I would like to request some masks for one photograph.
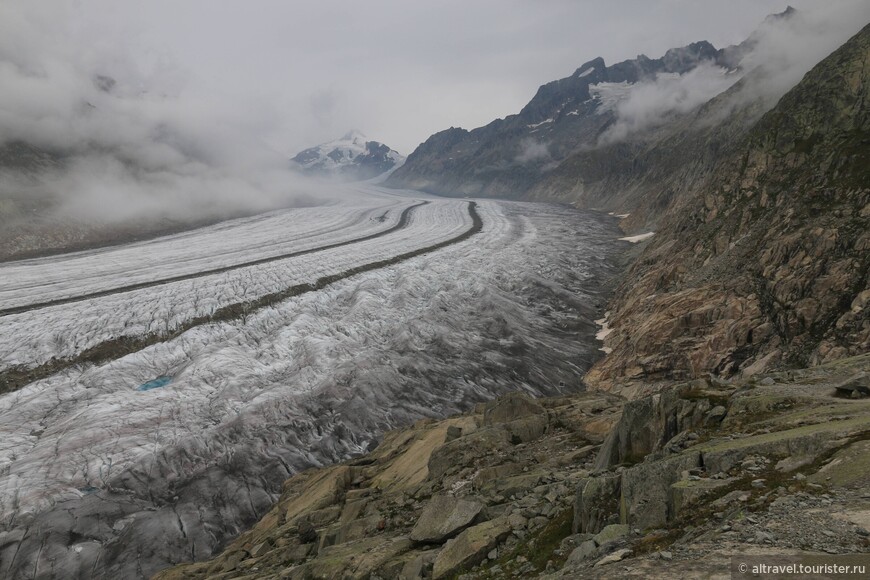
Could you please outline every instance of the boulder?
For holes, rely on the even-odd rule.
[[[251,557],[257,558],[265,554],[272,549],[271,543],[267,541],[261,542],[252,547],[248,552]]]
[[[490,482],[485,488],[486,491],[493,491],[505,497],[510,497],[517,494],[530,491],[540,483],[544,473],[537,471],[536,472],[528,473]]]
[[[855,398],[870,396],[870,376],[865,372],[861,372],[835,385],[836,392],[840,395]]]
[[[631,554],[631,549],[622,549],[606,556],[594,564],[595,568],[606,565],[618,562],[622,560]]]
[[[515,420],[504,424],[503,426],[508,432],[511,438],[511,442],[515,444],[526,443],[536,440],[542,437],[546,431],[548,426],[548,419],[546,414]]]
[[[341,523],[333,525],[327,528],[321,533],[320,544],[319,548],[322,549],[326,547],[345,543],[364,538],[369,536],[377,530],[379,525],[383,520],[381,514],[375,514],[362,519],[358,519],[345,523]]]
[[[456,439],[462,436],[462,428],[456,425],[452,425],[447,428],[445,439],[445,443]]]
[[[717,405],[710,410],[707,414],[705,421],[705,426],[710,427],[718,425],[724,418],[727,414],[727,408],[721,405]]]
[[[592,540],[587,540],[574,549],[569,556],[566,562],[566,566],[574,567],[581,564],[585,561],[597,555],[598,551],[598,545]]]
[[[298,529],[298,533],[299,539],[302,544],[310,544],[318,540],[318,534],[314,527],[307,521],[299,522]]]
[[[701,455],[697,452],[687,452],[675,457],[642,463],[624,471],[621,475],[620,490],[620,522],[642,529],[662,527],[673,517],[672,510],[669,506],[670,486],[681,478],[682,472],[701,465]]]
[[[433,480],[438,480],[451,471],[472,465],[478,460],[506,450],[511,447],[510,437],[507,431],[501,428],[484,428],[444,444],[434,449],[428,459],[428,479]]]
[[[412,543],[406,536],[391,539],[373,538],[352,543],[326,547],[322,552],[318,553],[318,557],[303,564],[286,570],[281,576],[292,580],[308,580],[312,578],[365,578],[384,568],[387,563],[408,551],[412,547]]]
[[[485,559],[488,553],[493,549],[511,533],[511,527],[505,518],[498,518],[467,529],[454,539],[447,543],[437,556],[434,565],[432,578],[436,579],[448,577],[462,570],[472,567]]]
[[[619,502],[621,478],[619,475],[605,475],[581,480],[577,488],[574,505],[574,519],[572,527],[572,532],[596,533],[604,527],[608,519],[619,511]]]
[[[593,541],[599,546],[615,541],[628,535],[630,530],[629,526],[624,524],[612,524],[606,526],[597,534],[593,537]]]
[[[410,534],[412,541],[428,543],[440,543],[455,536],[472,524],[479,515],[484,506],[479,502],[460,499],[448,496],[435,496],[430,500]]]
[[[340,505],[334,505],[310,512],[305,519],[315,528],[319,528],[331,523],[337,519],[341,513],[342,509]]]
[[[473,486],[475,489],[482,490],[489,488],[493,488],[496,482],[518,474],[522,473],[523,465],[516,463],[506,463],[501,465],[483,468],[479,470],[473,481]]]
[[[376,574],[370,577],[374,579],[379,578],[399,580],[421,580],[429,576],[437,553],[437,548],[432,550],[416,551],[411,551],[392,561],[381,569],[378,570]]]

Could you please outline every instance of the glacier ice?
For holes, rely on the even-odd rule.
[[[512,389],[547,395],[581,388],[578,377],[599,354],[594,337],[604,289],[613,272],[618,233],[610,218],[555,205],[478,200],[484,230],[461,242],[297,296],[236,319],[196,326],[171,339],[100,365],[75,365],[0,398],[0,575],[22,575],[39,561],[40,569],[60,576],[87,569],[109,577],[142,577],[175,561],[204,558],[261,516],[278,495],[284,478],[300,470],[341,460],[369,449],[383,432],[422,417],[445,416]],[[1,364],[31,363],[74,353],[118,332],[134,334],[173,324],[226,303],[455,237],[470,226],[466,200],[427,198],[406,229],[367,242],[213,276],[5,317],[0,342]],[[209,228],[152,243],[157,252],[135,247],[108,251],[140,252],[143,262],[130,276],[183,271],[257,252],[236,236],[256,236],[257,243],[312,244],[387,226],[367,219],[388,210],[390,217],[419,200],[367,185],[368,204],[292,216],[279,213],[237,224],[224,224],[223,234]],[[74,258],[92,269],[69,266],[66,272],[97,288],[118,283],[106,262],[87,253]],[[172,381],[144,392],[136,389],[162,376]],[[6,302],[23,299],[25,283],[17,291],[3,295]],[[77,288],[71,279],[66,289],[43,288],[42,295]],[[57,257],[36,262],[68,267]],[[174,261],[189,247],[189,260]]]

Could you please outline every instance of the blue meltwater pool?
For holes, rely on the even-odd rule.
[[[162,376],[157,378],[150,381],[146,382],[139,386],[136,390],[139,391],[147,391],[162,387],[167,385],[172,381],[172,377],[166,376]]]

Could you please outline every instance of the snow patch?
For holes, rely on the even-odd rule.
[[[638,234],[638,235],[619,238],[619,240],[628,242],[633,243],[638,243],[642,241],[646,240],[650,238],[654,235],[654,232],[646,232],[648,233]]]
[[[603,318],[593,321],[600,327],[595,336],[596,340],[603,341],[610,335],[613,329],[610,328],[607,321],[611,312],[607,310]],[[598,348],[606,354],[610,354],[612,352],[612,348],[604,346]]]
[[[539,123],[526,125],[528,129],[529,128],[533,129],[541,126],[548,123],[552,123],[554,120],[553,118],[549,118]]]
[[[578,72],[577,78],[582,78],[589,75],[590,74],[595,71],[595,67],[591,67],[579,73]]]
[[[345,170],[351,170],[360,163],[360,159],[364,159],[373,152],[368,149],[368,143],[373,143],[381,147],[383,144],[369,139],[359,131],[353,130],[344,135],[341,139],[330,141],[305,150],[296,155],[292,160],[303,170],[329,174],[338,174]],[[390,148],[384,157],[393,162],[391,169],[395,170],[405,162],[405,156]]]

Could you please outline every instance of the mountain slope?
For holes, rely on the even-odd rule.
[[[375,178],[404,164],[405,157],[381,143],[370,140],[358,131],[350,131],[339,139],[304,150],[296,155],[292,160],[296,168],[310,175],[334,177],[354,181],[365,180]]]
[[[710,172],[695,177],[673,201],[654,238],[627,273],[613,303],[612,332],[605,342],[612,351],[586,378],[594,384],[641,378],[675,378],[711,372],[724,374],[751,373],[771,366],[814,364],[870,350],[870,280],[870,113],[870,29],[869,25],[813,69],[722,158]]]

